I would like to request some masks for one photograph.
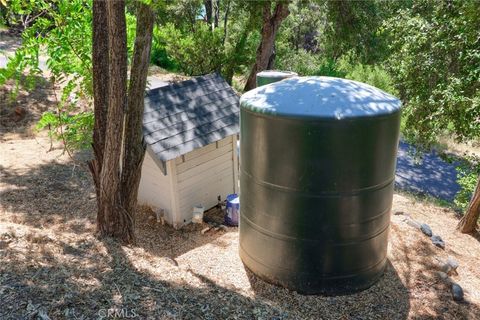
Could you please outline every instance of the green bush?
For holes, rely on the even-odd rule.
[[[304,50],[290,50],[283,48],[281,55],[278,60],[277,67],[283,70],[290,70],[296,72],[300,75],[305,76],[328,76],[345,78],[369,84],[392,94],[397,95],[392,79],[386,70],[380,65],[366,65],[359,63],[355,56],[351,54],[347,54],[336,61],[317,54],[310,53]]]
[[[457,207],[463,211],[465,211],[467,208],[476,186],[477,180],[480,174],[480,158],[468,159],[472,160],[466,164],[465,163],[456,168],[457,170],[457,183],[460,185],[461,189],[457,194],[454,199],[454,203]]]
[[[56,113],[50,112],[43,113],[41,118],[36,126],[37,131],[45,128],[49,129],[49,137],[62,141],[66,150],[77,150],[90,149],[92,142],[92,135],[94,123],[94,117],[92,112],[82,112],[75,114],[70,114],[67,112],[59,109]],[[56,127],[56,131],[52,129]]]
[[[197,22],[194,30],[189,32],[183,32],[170,23],[161,28],[160,33],[164,35],[166,53],[178,63],[178,68],[187,75],[200,75],[216,71],[220,72],[225,58],[223,42],[223,28],[218,28],[211,30],[209,25],[202,22]]]
[[[306,50],[300,50],[297,52],[293,50],[289,50],[285,52],[281,52],[277,58],[276,64],[276,68],[282,70],[288,70],[296,72],[300,75],[305,76],[309,76],[317,74],[319,62],[318,57],[314,55],[305,51]]]
[[[152,46],[151,53],[151,62],[156,65],[167,70],[174,71],[178,70],[178,64],[172,57],[168,55],[166,45],[167,47],[166,34],[165,29],[159,28],[156,25],[153,32]]]
[[[302,76],[328,76],[343,77],[344,73],[338,70],[334,61],[330,59],[323,58],[322,56],[308,52],[305,50],[301,49],[297,51],[295,50],[283,49],[279,54],[276,66],[277,69],[293,71]]]
[[[369,84],[394,95],[398,95],[398,93],[394,86],[393,80],[387,71],[380,65],[366,65],[358,62],[355,55],[350,54],[346,54],[337,61],[337,69],[345,74],[345,78]]]

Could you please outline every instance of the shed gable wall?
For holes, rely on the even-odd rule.
[[[176,168],[177,186],[179,201],[179,207],[178,218],[183,223],[188,223],[192,218],[192,210],[195,205],[202,205],[205,209],[209,209],[217,204],[217,197],[220,195],[223,201],[228,194],[234,193],[234,168],[233,135],[221,140],[190,152],[175,160]]]

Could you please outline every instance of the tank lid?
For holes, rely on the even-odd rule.
[[[401,106],[400,100],[393,96],[375,87],[352,80],[330,77],[295,77],[270,84],[254,89],[243,94],[240,100],[241,107],[255,112],[273,115],[292,117],[311,118],[327,118],[340,119],[389,114],[397,112]]]
[[[262,77],[277,78],[281,78],[297,76],[298,74],[294,72],[290,71],[272,70],[266,70],[258,73],[257,72],[257,76]]]

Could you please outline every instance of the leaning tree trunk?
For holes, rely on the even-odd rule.
[[[108,86],[109,80],[108,73],[109,63],[108,54],[104,54],[108,51],[108,31],[105,25],[107,18],[107,5],[106,1],[100,0],[93,0],[93,40],[92,55],[93,77],[94,116],[93,147],[94,159],[88,163],[93,179],[96,192],[98,212],[97,215],[97,225],[103,225],[103,211],[101,211],[100,176],[105,142],[106,124],[108,105]]]
[[[145,150],[143,140],[142,123],[144,108],[144,94],[146,86],[154,21],[154,14],[149,5],[139,2],[138,6],[136,36],[132,63],[130,77],[130,82],[128,95],[127,114],[125,121],[124,156],[123,160],[121,186],[121,195],[123,203],[123,208],[131,222],[131,233],[132,240],[135,218],[135,211],[137,203],[137,197],[141,174],[141,167],[143,162]]]
[[[109,41],[109,67],[108,71],[109,81],[108,107],[105,136],[104,154],[100,176],[100,202],[98,211],[103,213],[103,220],[98,225],[98,230],[101,236],[109,236],[120,239],[125,242],[131,242],[133,233],[130,219],[127,213],[122,207],[120,193],[120,164],[122,149],[122,141],[124,114],[127,101],[127,51],[125,5],[124,0],[107,1],[107,26]]]
[[[276,34],[282,22],[289,14],[288,3],[284,2],[280,2],[276,4],[273,15],[271,12],[271,1],[265,1],[263,9],[263,24],[261,32],[261,41],[257,50],[256,57],[256,62],[252,68],[244,89],[246,91],[253,89],[256,85],[256,74],[259,72],[267,69],[269,65],[273,65],[274,53],[274,46]]]
[[[465,214],[460,221],[457,227],[462,233],[471,233],[476,231],[477,224],[480,214],[480,178],[479,176],[476,187],[471,200],[469,204],[468,208]]]

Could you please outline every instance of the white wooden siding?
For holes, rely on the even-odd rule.
[[[175,162],[177,174],[177,194],[179,201],[179,210],[177,218],[183,223],[188,223],[192,217],[192,210],[195,205],[203,205],[206,210],[216,205],[218,194],[223,200],[229,194],[234,192],[234,165],[233,138],[231,136],[186,154],[182,157],[177,158]]]
[[[163,174],[147,150],[143,164],[141,177],[138,194],[138,200],[139,204],[148,205],[152,207],[153,209],[158,208],[164,209],[165,219],[168,223],[173,224],[173,212],[171,202],[172,195],[171,188],[170,172],[167,171],[167,177]],[[170,160],[167,164],[171,162]]]

